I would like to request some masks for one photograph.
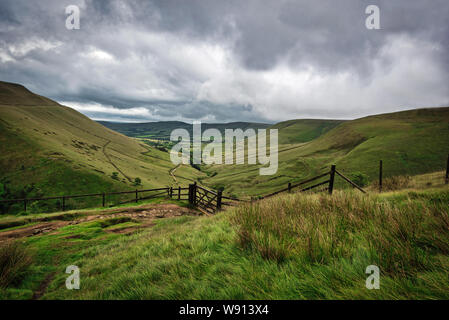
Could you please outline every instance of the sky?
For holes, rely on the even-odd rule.
[[[19,83],[36,93],[46,96],[75,109],[96,120],[135,122],[170,120],[214,122],[249,121],[272,123],[290,119],[311,118],[336,119],[352,119],[368,115],[416,108],[449,106],[449,0],[269,0],[162,0],[158,1],[80,0],[0,0],[0,80]],[[66,8],[71,4],[80,8],[80,29],[66,29]],[[367,29],[365,8],[375,4],[380,10],[380,29]]]

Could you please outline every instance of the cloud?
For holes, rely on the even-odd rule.
[[[432,7],[425,3],[405,0],[389,1],[341,0],[337,5],[331,0],[309,1],[170,1],[109,1],[79,0],[67,1],[45,0],[38,7],[25,0],[7,0],[0,3],[0,11],[9,13],[0,25],[0,72],[3,80],[22,83],[35,92],[62,101],[93,118],[123,121],[179,120],[228,121],[259,121],[270,122],[296,118],[353,118],[370,114],[420,107],[449,105],[449,27],[446,22],[449,11],[448,1],[434,0]],[[365,7],[369,4],[378,4],[381,10],[381,30],[371,31],[365,28]],[[81,30],[65,29],[65,6],[76,3],[81,8]]]

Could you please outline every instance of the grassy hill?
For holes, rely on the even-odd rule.
[[[206,166],[203,170],[209,175],[201,181],[211,186],[225,186],[226,192],[237,196],[254,195],[262,195],[286,186],[288,182],[297,182],[328,170],[331,164],[335,163],[338,169],[349,174],[359,172],[365,175],[372,181],[378,177],[379,160],[383,160],[385,177],[400,175],[411,175],[436,171],[444,169],[449,151],[449,108],[435,108],[431,109],[422,109],[372,116],[339,123],[327,123],[336,127],[309,141],[305,137],[311,137],[321,132],[323,127],[329,129],[321,122],[316,120],[314,128],[310,122],[304,131],[304,122],[295,121],[290,126],[288,122],[275,125],[279,128],[280,143],[279,150],[279,168],[277,174],[272,176],[259,176],[258,166],[238,165],[222,165]]]
[[[0,82],[0,196],[5,199],[49,195],[96,193],[106,191],[130,190],[134,188],[134,178],[140,178],[143,184],[137,188],[161,187],[176,184],[169,172],[174,166],[169,159],[169,154],[147,146],[138,141],[111,130],[103,126],[72,109],[61,105],[49,99],[33,94],[21,85]],[[179,182],[184,184],[202,175],[200,172],[188,166],[177,168],[177,177]]]
[[[270,127],[270,129],[279,129],[279,144],[287,144],[302,143],[310,141],[322,135],[340,124],[344,122],[344,120],[331,120],[309,119],[300,119],[296,120],[290,120],[278,123]]]

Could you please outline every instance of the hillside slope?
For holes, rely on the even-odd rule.
[[[205,167],[208,177],[201,181],[211,186],[227,186],[225,192],[238,196],[251,195],[262,195],[286,186],[288,182],[300,181],[329,169],[330,165],[335,163],[340,171],[350,173],[359,172],[366,174],[371,181],[378,177],[379,160],[383,160],[384,166],[384,176],[418,174],[437,171],[445,168],[447,155],[449,151],[449,108],[420,109],[372,116],[343,122],[319,137],[308,142],[283,145],[284,141],[297,141],[298,137],[304,136],[304,131],[279,128],[279,134],[281,143],[279,147],[279,168],[277,174],[272,176],[260,176],[257,166],[241,165],[219,165]]]
[[[270,127],[270,129],[278,129],[279,135],[279,144],[287,144],[302,143],[310,141],[320,136],[344,122],[344,120],[332,120],[310,119],[300,119],[296,120],[290,120],[278,123]]]
[[[42,97],[35,95],[22,86],[0,82],[0,143],[1,147],[0,158],[0,197],[8,198],[81,193],[126,190],[134,189],[133,182],[138,176],[142,181],[142,187],[156,187],[174,184],[173,178],[168,173],[174,166],[169,159],[169,154],[144,145],[133,139],[108,129],[74,110]],[[178,181],[186,183],[201,173],[185,165],[177,170]]]

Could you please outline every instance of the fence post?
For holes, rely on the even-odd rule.
[[[25,196],[24,201],[24,210],[26,213],[27,209],[27,201]]]
[[[178,200],[180,200],[181,194],[181,188],[179,185],[178,190]]]
[[[446,173],[445,180],[445,184],[449,184],[449,155],[448,153],[447,164]]]
[[[136,188],[135,195],[135,201],[137,204],[138,200],[138,191]]]
[[[288,191],[290,194],[292,187],[291,189],[291,184],[289,181],[288,186]]]
[[[331,196],[333,192],[333,191],[335,175],[336,165],[332,165],[331,168],[330,174],[329,185],[328,191]]]
[[[379,165],[379,192],[382,192],[382,184],[383,168],[383,162],[384,161],[380,160]]]
[[[65,196],[63,196],[62,199],[62,211],[65,211]]]
[[[189,184],[188,191],[188,200],[189,204],[193,205],[191,204],[193,204],[192,201],[192,188],[193,184]]]
[[[194,182],[193,187],[193,192],[192,196],[193,200],[193,204],[195,207],[197,203],[196,199],[197,187],[197,182]]]
[[[220,210],[222,206],[222,191],[220,190],[218,190],[217,195],[217,210]]]
[[[189,203],[190,204],[193,206],[195,205],[195,198],[194,200],[196,191],[195,188],[195,184],[189,184],[189,193],[188,197]]]
[[[173,194],[173,187],[170,187],[170,198],[172,198]]]
[[[103,191],[102,196],[102,207],[105,207],[105,194]]]

